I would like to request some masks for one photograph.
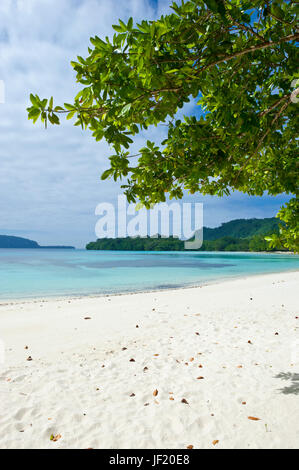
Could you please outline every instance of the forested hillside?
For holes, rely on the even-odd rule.
[[[206,251],[273,251],[263,237],[269,234],[272,234],[278,231],[279,220],[275,218],[267,218],[263,219],[239,219],[224,223],[220,227],[214,228],[203,228],[204,237],[203,245],[199,250]],[[184,241],[173,237],[163,238],[160,236],[156,238],[145,237],[147,238],[104,238],[87,244],[86,249],[91,250],[113,250],[136,251],[184,251]]]
[[[0,248],[3,249],[3,248],[8,249],[28,249],[26,248],[34,249],[74,249],[74,247],[70,246],[41,246],[35,241],[30,240],[22,237],[11,236],[5,235],[0,235]]]
[[[280,222],[278,218],[272,217],[274,218],[255,219],[240,219],[232,220],[226,223],[222,223],[220,227],[214,228],[210,228],[204,227],[204,240],[215,240],[224,237],[228,236],[236,238],[248,238],[256,235],[272,233],[276,232],[278,230],[278,226]]]
[[[39,246],[37,242],[25,238],[13,236],[4,235],[0,235],[0,248],[38,248]]]

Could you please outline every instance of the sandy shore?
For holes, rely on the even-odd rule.
[[[185,448],[191,445],[197,448],[299,448],[299,323],[298,300],[299,272],[250,277],[197,288],[97,298],[87,297],[79,299],[19,302],[0,305],[0,447],[5,448]],[[1,354],[4,343],[5,353]]]

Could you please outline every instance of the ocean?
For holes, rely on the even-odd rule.
[[[70,296],[94,294],[108,294],[154,290],[187,286],[194,286],[229,278],[276,272],[299,270],[299,256],[286,254],[203,252],[135,252],[75,250],[4,249],[0,249],[0,300]]]

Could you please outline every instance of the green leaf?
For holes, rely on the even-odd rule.
[[[76,112],[76,110],[72,110],[74,111],[70,111],[67,115],[67,118],[65,119],[69,120],[72,119]]]
[[[125,105],[122,109],[120,113],[120,116],[122,116],[128,113],[131,108],[132,104],[130,103],[129,103]]]
[[[68,103],[64,103],[64,107],[68,110],[73,111],[71,110],[76,110],[76,107],[75,106]]]
[[[106,170],[102,173],[101,178],[102,180],[106,180],[107,178],[111,176],[112,171],[113,170],[110,169]]]
[[[119,32],[123,32],[123,27],[119,25],[112,25],[112,27],[115,31]]]
[[[132,30],[133,24],[133,19],[134,18],[130,17],[127,25],[127,29],[130,31]]]
[[[285,14],[284,13],[284,12],[277,4],[273,3],[271,7],[271,11],[274,15],[280,19],[284,19]]]
[[[30,99],[31,103],[35,106],[39,106],[39,101],[31,92],[30,97]]]
[[[122,32],[126,32],[127,31],[127,27],[123,21],[119,19],[119,22],[122,29]]]

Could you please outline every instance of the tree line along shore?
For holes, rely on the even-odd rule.
[[[240,219],[234,220],[224,223],[219,227],[213,228],[203,227],[203,244],[199,250],[204,251],[250,251],[254,252],[259,251],[287,251],[282,246],[273,248],[269,244],[265,239],[266,236],[274,233],[278,233],[280,221],[276,218],[266,218],[262,219]],[[174,236],[165,237],[159,236],[152,237],[103,238],[85,245],[87,250],[107,250],[140,251],[185,251],[184,241]]]

